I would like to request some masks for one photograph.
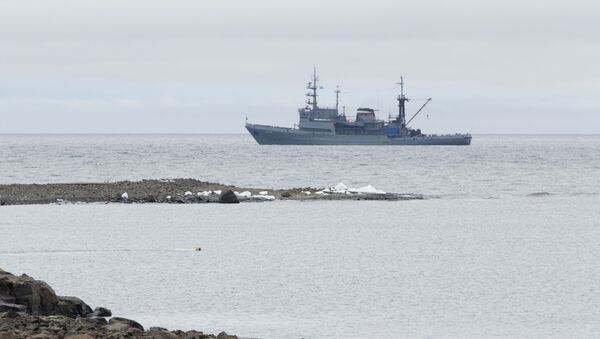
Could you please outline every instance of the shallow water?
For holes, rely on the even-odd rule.
[[[543,196],[506,199],[436,199],[420,201],[381,202],[351,201],[250,203],[238,205],[124,205],[114,204],[19,206],[0,207],[0,267],[15,273],[24,272],[50,283],[59,293],[79,296],[91,304],[110,307],[116,314],[140,320],[145,325],[235,333],[245,337],[276,338],[494,337],[597,337],[600,333],[600,299],[598,259],[600,255],[600,198]],[[202,252],[189,250],[200,245]]]

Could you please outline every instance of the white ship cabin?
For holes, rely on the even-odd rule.
[[[370,108],[359,108],[357,109],[356,120],[358,122],[369,123],[373,123],[377,121],[376,118],[374,110]]]
[[[299,109],[299,125],[300,129],[313,131],[318,132],[334,132],[336,122],[342,120],[342,117],[339,116],[337,109],[325,108],[321,108],[317,107],[315,110],[307,108]]]

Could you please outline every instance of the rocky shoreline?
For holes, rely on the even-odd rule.
[[[79,298],[71,297],[57,296],[53,289],[43,281],[36,280],[26,275],[16,276],[0,269],[0,338],[7,339],[56,339],[60,338],[77,339],[115,339],[119,338],[162,339],[206,339],[210,338],[225,339],[235,339],[239,337],[222,332],[217,335],[207,334],[194,330],[184,332],[179,330],[172,331],[157,327],[152,327],[147,330],[140,324],[133,320],[119,317],[112,317],[112,312],[105,308],[99,307],[94,310]]]
[[[302,188],[275,190],[252,188],[244,188],[216,183],[205,182],[194,179],[155,179],[151,180],[129,181],[98,183],[61,183],[39,184],[10,184],[0,185],[0,205],[83,203],[103,202],[108,203],[205,203],[236,202],[235,199],[223,200],[223,195],[229,191],[233,192],[239,202],[252,202],[282,200],[314,201],[321,200],[408,200],[423,199],[423,195],[413,194],[354,192],[329,188],[320,189],[312,188]]]

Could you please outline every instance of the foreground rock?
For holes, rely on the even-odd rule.
[[[15,276],[0,269],[0,338],[7,339],[19,339],[24,338],[39,339],[70,338],[68,339],[122,338],[175,339],[179,338],[194,339],[216,338],[221,339],[237,339],[237,336],[229,335],[223,332],[216,336],[196,331],[170,331],[166,329],[155,327],[145,330],[141,324],[129,319],[118,317],[111,318],[107,321],[105,317],[111,316],[112,312],[106,308],[98,307],[94,311],[86,304],[78,298],[57,296],[51,287],[43,281],[36,280],[26,275]]]
[[[49,285],[42,281],[36,280],[24,274],[19,277],[13,275],[0,269],[0,306],[6,309],[7,304],[20,305],[16,308],[21,308],[28,313],[36,315],[59,315],[71,317],[84,317],[93,312],[91,308],[79,298],[73,297],[64,297],[58,296]],[[18,310],[13,307],[13,310]]]

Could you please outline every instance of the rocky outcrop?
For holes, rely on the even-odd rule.
[[[238,203],[240,202],[238,198],[235,193],[231,190],[224,190],[219,197],[219,203]]]
[[[146,332],[142,325],[133,320],[119,317],[114,317],[107,321],[105,317],[109,317],[113,314],[109,309],[98,307],[93,311],[87,304],[77,297],[69,297],[57,296],[53,289],[43,281],[36,280],[26,275],[16,276],[0,269],[0,338],[5,339],[56,339],[60,338],[77,339],[89,339],[104,338],[108,339],[127,338],[154,339],[204,339],[208,338],[229,339],[237,339],[237,336],[229,335],[223,332],[216,336],[207,334],[197,331],[172,331],[162,328],[152,327]]]
[[[141,331],[145,331],[144,330],[143,326],[135,321],[129,319],[118,317],[112,317],[109,321],[106,327],[109,331],[128,331],[132,329],[137,329]]]
[[[49,285],[42,281],[36,280],[24,274],[20,276],[15,276],[7,272],[0,270],[0,302],[12,304],[22,305],[28,313],[36,315],[61,315],[71,317],[82,317],[92,313],[91,308],[80,299],[75,297],[67,297],[57,296],[53,289]]]
[[[123,318],[113,318],[108,322],[103,318],[73,318],[62,316],[38,316],[10,311],[5,313],[0,313],[0,338],[7,339],[19,339],[23,338],[40,339],[57,339],[61,338],[70,339],[115,339],[128,338],[151,339],[206,339],[210,338],[227,339],[237,339],[237,336],[227,334],[223,332],[216,336],[196,331],[170,331],[166,329],[153,327],[146,331],[135,321]]]
[[[92,313],[87,316],[90,317],[108,317],[112,316],[112,311],[109,309],[102,307],[96,307]]]
[[[25,312],[26,310],[26,306],[18,304],[10,303],[8,303],[0,301],[0,312],[6,312],[10,311]]]
[[[323,200],[407,200],[424,199],[424,196],[417,194],[397,194],[393,193],[379,194],[373,194],[368,190],[364,191],[368,186],[358,189],[364,192],[354,192],[349,188],[346,193],[331,187],[321,189],[306,187],[281,190],[270,190],[255,188],[244,188],[216,183],[212,183],[191,179],[164,179],[158,180],[127,181],[99,183],[60,183],[38,184],[0,184],[0,205],[37,204],[60,204],[101,202],[112,203],[169,203],[178,204],[227,202],[231,203],[244,202],[260,202],[278,200],[318,201]],[[236,197],[235,191],[242,192]]]

